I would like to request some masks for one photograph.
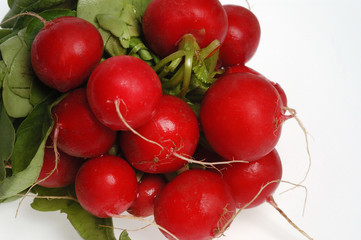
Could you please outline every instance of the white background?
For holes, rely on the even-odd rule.
[[[274,198],[279,205],[289,216],[297,224],[314,238],[320,240],[361,239],[361,216],[360,173],[361,167],[360,150],[361,120],[361,61],[361,1],[354,0],[249,0],[252,10],[258,18],[261,25],[262,35],[258,51],[248,65],[283,87],[288,97],[289,107],[296,109],[300,118],[310,135],[310,149],[312,157],[312,164],[308,179],[302,184],[308,188],[308,196],[304,215],[302,214],[305,200],[305,189],[299,188],[280,195],[281,190],[289,189],[290,185],[282,183]],[[30,208],[31,199],[26,199],[21,206],[17,218],[14,217],[19,202],[0,204],[0,239],[9,240],[32,239],[75,240],[80,238],[67,220],[65,214],[36,212]],[[222,240],[291,240],[306,239],[289,225],[268,203],[262,206],[242,212],[236,219]],[[296,121],[291,119],[284,124],[283,134],[277,148],[282,158],[284,171],[283,179],[296,183],[302,179],[306,172],[308,164],[304,135]],[[165,239],[155,227],[149,227],[143,231],[129,232],[132,239]],[[115,220],[115,226],[134,229],[143,225],[131,220],[123,221]],[[7,11],[6,0],[0,0],[0,16],[4,16]],[[221,3],[231,3],[246,6],[244,1],[225,1]]]

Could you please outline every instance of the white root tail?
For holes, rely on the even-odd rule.
[[[298,117],[296,113],[296,110],[288,107],[284,107],[284,109],[290,112],[292,116],[297,122],[304,134],[306,144],[306,148],[308,159],[308,165],[307,170],[304,177],[298,184],[299,185],[301,185],[307,178],[309,174],[311,167],[312,162],[311,155],[309,147],[309,143],[308,136],[309,134],[301,121]],[[282,194],[296,188],[296,186],[293,187],[281,193]]]
[[[160,144],[154,141],[147,138],[142,135],[129,125],[123,116],[120,111],[120,103],[122,102],[124,106],[126,106],[123,100],[117,99],[114,102],[116,110],[118,116],[122,122],[131,132],[139,137],[144,140],[152,144],[159,146],[162,149],[160,150],[164,150],[164,147]]]
[[[219,234],[216,236],[220,236],[226,231],[226,227],[230,225],[235,218],[245,209],[254,202],[266,187],[271,184],[281,182],[293,185],[295,187],[302,187],[305,189],[306,193],[305,201],[306,203],[307,195],[307,188],[304,186],[299,184],[295,184],[287,181],[282,180],[278,179],[280,180],[274,180],[267,183],[261,187],[259,191],[253,198],[253,199],[246,204],[236,212],[224,227],[224,228],[220,230]],[[280,212],[282,216],[284,216],[289,223],[296,229],[306,237],[311,240],[314,240],[310,236],[293,223],[285,214],[282,210],[282,214],[280,211],[281,209],[277,207],[276,210]],[[273,207],[275,203],[273,197],[272,197],[267,200]],[[270,202],[273,200],[273,203]]]

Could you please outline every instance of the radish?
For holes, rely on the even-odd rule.
[[[70,156],[67,154],[60,151],[55,153],[53,148],[48,147],[45,148],[43,165],[37,181],[37,184],[41,186],[51,188],[55,188],[64,187],[74,182],[78,170],[83,163],[82,159]],[[58,160],[56,160],[55,154],[58,154]]]
[[[163,227],[176,236],[179,240],[191,240],[195,239],[200,240],[206,240],[211,239],[223,233],[225,228],[230,224],[230,220],[235,212],[235,203],[229,191],[229,188],[219,174],[204,170],[192,169],[185,172],[179,175],[167,184],[156,199],[154,213],[155,220],[157,224]],[[169,239],[174,239],[167,233],[163,231],[161,232]]]
[[[146,217],[150,216],[154,214],[154,201],[155,199],[164,187],[166,183],[165,179],[162,175],[154,174],[144,174],[138,184],[138,194],[136,199],[127,211],[133,215],[139,217]]]
[[[265,78],[263,75],[253,69],[248,67],[244,65],[237,65],[233,66],[226,68],[226,70],[225,74],[236,73],[236,72],[243,73],[251,73]],[[280,85],[279,83],[276,83],[269,80],[271,84],[275,87],[279,94],[282,100],[283,106],[286,107],[288,102],[287,101],[287,97],[284,90],[283,89]]]
[[[201,124],[206,138],[214,151],[226,159],[231,160],[242,160],[251,161],[266,155],[273,150],[279,139],[281,133],[282,123],[289,117],[282,114],[283,105],[280,97],[276,89],[264,78],[253,74],[243,73],[233,73],[221,77],[209,88],[204,97],[201,104],[200,117]]]
[[[273,149],[269,154],[249,163],[232,163],[226,166],[221,170],[221,174],[224,180],[230,187],[232,196],[240,210],[238,213],[245,208],[252,208],[258,206],[266,201],[277,210],[292,226],[308,239],[312,240],[314,239],[296,225],[277,205],[273,197],[273,193],[275,192],[281,181],[282,175],[282,164],[278,153],[276,149]]]
[[[35,73],[40,80],[47,85],[61,92],[66,92],[79,86],[86,81],[94,67],[100,62],[103,52],[103,41],[101,36],[97,29],[90,23],[80,18],[68,16],[64,16],[45,23],[43,29],[36,35],[31,48],[31,62]]]
[[[103,218],[112,217],[120,214],[129,208],[137,196],[137,181],[135,173],[132,167],[122,158],[110,155],[105,155],[100,157],[91,159],[85,162],[81,168],[80,168],[75,181],[75,187],[76,195],[81,206],[90,213],[98,217]]]
[[[217,39],[221,44],[225,38],[228,27],[227,15],[221,4],[218,0],[199,0],[195,1],[191,0],[152,0],[147,7],[144,14],[142,23],[145,40],[153,51],[160,56],[164,57],[176,51],[178,43],[179,43],[184,35],[188,34],[192,34],[201,48],[203,48],[210,44],[213,40]]]
[[[223,5],[224,8],[227,14],[228,20],[228,31],[225,39],[220,49],[220,59],[222,66],[231,66],[239,64],[244,64],[250,60],[255,53],[258,47],[260,39],[261,32],[260,25],[256,16],[249,10],[241,6],[233,5]]]
[[[100,123],[91,111],[87,101],[86,92],[85,88],[80,88],[72,91],[59,103],[52,109],[52,115],[55,121],[53,130],[51,136],[54,142],[56,141],[59,149],[64,152],[72,156],[86,158],[97,157],[105,153],[110,149],[114,142],[116,137],[116,132],[108,128]],[[55,137],[55,130],[58,129],[59,133]]]
[[[175,171],[184,166],[187,162],[177,156],[192,156],[197,146],[199,138],[199,126],[197,118],[191,108],[181,99],[177,97],[169,95],[163,95],[156,110],[154,117],[147,124],[135,130],[146,139],[144,139],[130,131],[120,132],[120,147],[126,159],[130,162],[132,166],[139,170],[150,173],[167,173]]]
[[[238,65],[231,66],[229,67],[225,67],[225,74],[235,73],[239,72],[240,73],[250,73],[263,77],[265,77],[260,73],[251,68],[241,64]]]
[[[271,181],[281,180],[282,176],[282,164],[280,158],[276,149],[275,149],[265,156],[248,163],[232,163],[229,165],[224,165],[224,168],[220,171],[223,178],[231,188],[231,192],[238,208],[241,208],[247,206],[247,208],[255,207],[266,201],[268,201],[279,185],[279,182],[275,182],[268,185],[253,202],[250,201],[257,195],[261,188]],[[251,204],[246,206],[249,202]]]
[[[100,122],[114,130],[129,130],[129,127],[120,119],[116,109],[116,103],[118,102],[121,114],[125,119],[127,124],[132,128],[137,128],[149,121],[154,114],[155,109],[162,95],[162,90],[159,78],[152,68],[145,62],[135,57],[129,56],[115,56],[107,59],[97,66],[90,76],[87,87],[87,95],[90,106],[93,112]]]

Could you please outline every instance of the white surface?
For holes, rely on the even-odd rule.
[[[304,125],[312,136],[310,140],[310,148],[312,156],[312,165],[310,174],[304,184],[309,189],[305,215],[301,216],[305,194],[303,189],[299,188],[281,195],[277,194],[290,186],[282,183],[275,198],[279,205],[299,226],[316,239],[338,240],[342,239],[356,240],[361,238],[361,196],[359,191],[361,162],[359,154],[361,127],[361,85],[360,81],[361,71],[360,59],[361,55],[361,2],[357,0],[338,1],[334,0],[249,0],[252,10],[260,21],[262,32],[261,42],[257,52],[248,65],[283,87],[288,97],[289,106],[296,109]],[[31,199],[26,199],[21,206],[18,218],[14,218],[18,202],[0,204],[0,238],[8,240],[32,239],[75,240],[80,238],[67,220],[65,214],[36,212],[30,208]],[[289,225],[270,205],[265,204],[257,208],[245,211],[240,214],[222,239],[227,240],[243,239],[248,240],[297,240],[306,239]],[[304,136],[294,119],[285,123],[282,136],[277,148],[283,161],[284,179],[296,183],[303,178],[308,164]],[[131,239],[164,239],[157,229],[150,227],[145,230],[130,233]],[[0,0],[0,15],[4,16],[7,10],[6,1]],[[133,229],[141,226],[136,223],[128,220],[128,227]],[[127,228],[123,222],[116,220],[115,227]],[[245,5],[244,1],[224,1],[221,2]]]

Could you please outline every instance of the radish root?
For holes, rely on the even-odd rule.
[[[71,200],[77,202],[79,201],[75,198],[70,196],[40,196],[33,194],[17,194],[17,196],[28,197],[30,197],[42,199],[46,199],[50,200],[55,199],[53,200],[58,199]]]
[[[296,110],[288,107],[284,107],[284,109],[290,112],[293,117],[297,122],[299,126],[303,132],[305,137],[306,147],[307,154],[308,156],[308,167],[306,173],[304,177],[298,184],[299,185],[301,185],[306,179],[310,171],[312,162],[311,155],[309,147],[309,143],[308,136],[309,134],[303,124],[298,117],[296,113]],[[291,188],[280,193],[282,194],[289,191],[297,187],[295,186]]]
[[[123,100],[117,99],[114,102],[117,114],[118,114],[118,116],[124,125],[134,134],[146,141],[152,144],[154,144],[160,147],[162,152],[164,149],[164,147],[160,144],[145,137],[138,132],[127,123],[120,111],[120,102],[122,102],[124,106],[126,106]]]
[[[271,204],[287,221],[290,224],[303,235],[308,238],[308,239],[313,240],[308,234],[297,226],[283,211],[279,208],[274,199],[271,195],[267,200],[267,202]]]
[[[136,220],[147,223],[147,224],[152,225],[157,227],[161,230],[162,230],[168,234],[176,240],[179,240],[179,238],[178,238],[168,230],[165,228],[159,225],[152,221],[148,220],[144,218],[138,217],[131,215],[116,215],[111,217],[122,219],[129,219]]]
[[[0,26],[2,26],[2,25],[11,21],[21,16],[31,16],[36,18],[40,20],[44,25],[44,27],[47,23],[47,21],[39,15],[33,12],[22,12],[24,13],[20,13],[0,23]]]
[[[219,236],[223,235],[227,228],[238,215],[239,214],[257,199],[258,197],[267,186],[274,183],[281,182],[293,185],[295,187],[302,187],[305,189],[306,193],[305,201],[306,203],[307,195],[307,188],[304,186],[299,184],[295,184],[287,181],[282,180],[278,179],[280,180],[274,180],[267,183],[261,187],[259,191],[253,198],[253,199],[246,204],[241,208],[230,218],[228,222],[219,232],[217,236],[219,237]],[[311,240],[314,240],[311,237],[298,227],[289,219],[283,211],[282,210],[282,214],[277,206],[276,210],[280,212],[282,216],[284,216],[288,222],[306,237]],[[269,202],[272,201],[273,200],[274,204],[275,203],[273,197],[272,198],[272,200],[270,198],[266,200],[274,207],[273,203]]]
[[[120,106],[121,102],[124,106],[126,106],[123,100],[117,98],[114,102],[117,114],[120,119],[125,126],[134,134],[147,142],[154,144],[160,147],[162,151],[166,149],[159,143],[149,139],[145,137],[138,132],[128,124],[123,116],[120,111]],[[181,159],[189,163],[193,163],[198,164],[205,166],[211,166],[215,169],[214,165],[229,164],[236,162],[249,163],[246,161],[240,160],[236,160],[220,162],[208,162],[200,161],[187,157],[184,156],[175,152],[171,153],[176,157]],[[161,151],[159,154],[160,155]]]
[[[238,163],[236,162],[243,163],[248,163],[248,161],[240,160],[225,161],[219,162],[206,162],[202,160],[196,160],[192,158],[183,156],[184,155],[179,154],[175,152],[174,151],[173,155],[183,160],[189,162],[187,163],[192,163],[202,165],[206,167],[209,166],[214,167],[214,165],[224,165],[226,164],[231,165],[233,163]]]
[[[246,0],[245,1],[247,5],[249,11],[250,10],[251,12],[251,7],[249,2],[250,1]]]

